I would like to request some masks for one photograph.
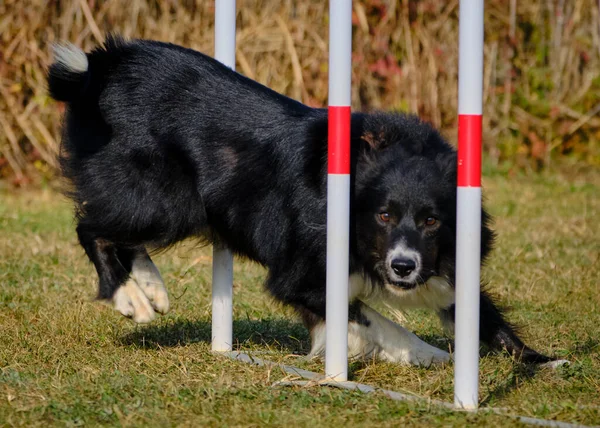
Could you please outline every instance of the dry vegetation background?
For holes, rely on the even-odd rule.
[[[484,91],[486,148],[493,163],[505,162],[515,168],[540,169],[553,160],[568,158],[595,165],[600,164],[600,0],[487,0]],[[67,40],[88,49],[102,42],[106,32],[117,32],[129,37],[144,37],[177,43],[212,54],[214,1],[195,0],[0,0],[0,177],[17,186],[54,178],[56,164],[55,157],[59,147],[59,126],[62,107],[48,98],[45,86],[45,71],[51,59],[51,42]],[[415,112],[442,129],[451,141],[456,134],[457,86],[458,0],[354,0],[353,108],[365,110],[380,108]],[[327,99],[327,50],[328,28],[327,2],[323,0],[238,0],[237,67],[240,72],[277,90],[313,106],[325,106]]]

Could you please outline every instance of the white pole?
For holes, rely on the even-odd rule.
[[[232,335],[233,311],[232,297],[233,291],[233,255],[227,248],[214,245],[213,250],[212,291],[212,350],[222,352],[232,351],[233,333]],[[236,16],[236,0],[216,0],[215,5],[215,58],[230,68],[235,69]]]
[[[222,63],[235,70],[236,34],[236,0],[215,0],[215,58]]]
[[[348,297],[349,263],[349,219],[350,197],[350,146],[351,61],[352,43],[352,0],[330,0],[329,80],[329,111],[327,219],[327,246],[326,339],[325,373],[328,378],[339,381],[346,381],[348,373]]]
[[[483,0],[460,0],[459,21],[459,129],[457,207],[456,280],[455,335],[455,387],[454,400],[457,407],[468,409],[477,409],[478,403],[479,340],[481,216],[481,135],[483,72],[484,6]]]

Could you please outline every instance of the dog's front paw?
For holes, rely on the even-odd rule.
[[[420,366],[428,367],[434,365],[439,365],[448,363],[452,359],[449,353],[439,349],[432,346],[429,346],[430,349],[419,349],[409,352],[409,363],[413,365]]]
[[[383,349],[380,354],[381,358],[388,361],[401,364],[426,367],[448,363],[451,359],[451,355],[447,352],[432,346],[415,337],[416,341],[405,347],[399,347]]]

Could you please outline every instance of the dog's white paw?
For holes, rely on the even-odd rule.
[[[141,286],[142,290],[150,301],[155,311],[163,315],[169,312],[170,304],[166,288],[160,284],[159,285],[145,282]]]
[[[165,315],[169,310],[170,305],[167,291],[161,276],[157,268],[151,260],[147,257],[135,257],[132,268],[132,276],[150,302],[155,311]]]
[[[449,353],[437,348],[432,346],[426,350],[420,349],[416,352],[409,352],[409,356],[408,360],[409,364],[428,367],[428,366],[444,364],[448,363],[451,359],[451,355]]]
[[[118,288],[113,297],[113,304],[115,309],[125,316],[131,319],[137,323],[150,323],[155,317],[155,312],[148,298],[138,285],[134,279],[129,279],[125,284]]]
[[[554,360],[543,364],[540,366],[544,368],[557,369],[563,366],[568,366],[571,364],[569,360],[563,359],[558,359],[560,360]]]
[[[434,347],[424,342],[421,342],[404,349],[392,349],[382,350],[381,355],[382,359],[392,362],[401,364],[426,367],[443,364],[447,363],[451,361],[451,357],[449,353]]]

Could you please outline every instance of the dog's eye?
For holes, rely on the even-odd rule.
[[[434,217],[429,217],[425,220],[425,224],[428,226],[432,226],[436,224],[437,223],[437,219]]]
[[[390,221],[390,214],[386,212],[383,212],[379,213],[379,218],[382,222],[387,223]]]

